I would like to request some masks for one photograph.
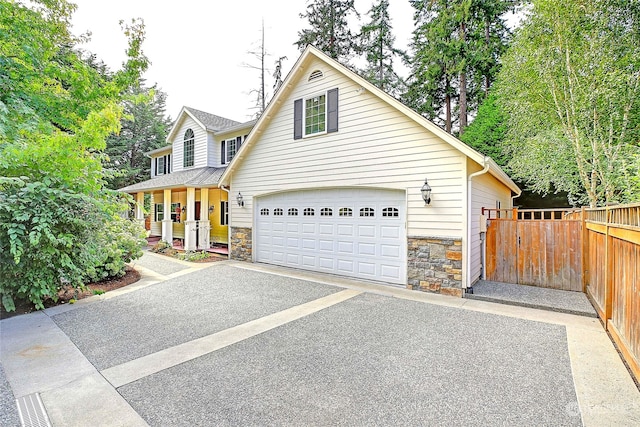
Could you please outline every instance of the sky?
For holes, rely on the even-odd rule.
[[[259,59],[248,52],[259,50],[262,24],[264,19],[267,76],[265,87],[268,95],[272,94],[274,64],[279,57],[286,56],[283,66],[283,77],[288,73],[301,53],[293,43],[298,39],[298,31],[308,26],[307,21],[299,16],[306,8],[306,0],[183,0],[179,1],[159,0],[71,0],[78,6],[72,21],[72,31],[77,35],[91,31],[91,41],[81,47],[95,54],[113,70],[119,69],[126,58],[125,51],[127,43],[119,24],[120,19],[129,22],[134,18],[143,18],[147,35],[142,49],[152,63],[144,76],[149,86],[156,83],[161,90],[167,93],[167,114],[174,119],[184,105],[238,121],[249,121],[255,113],[256,95],[251,92],[260,86],[260,72],[246,65],[259,66]],[[390,11],[397,47],[406,49],[410,41],[413,26],[412,9],[407,0],[390,0]],[[361,20],[350,27],[355,31],[368,20],[367,15],[373,0],[355,0],[355,8],[361,15]]]

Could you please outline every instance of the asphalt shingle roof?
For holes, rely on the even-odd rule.
[[[190,187],[205,187],[216,186],[225,168],[204,167],[202,168],[192,169],[174,172],[167,174],[145,181],[127,186],[119,189],[119,191],[126,192],[135,192],[187,186]]]
[[[233,120],[218,116],[199,110],[189,107],[184,106],[184,109],[190,112],[194,116],[203,124],[204,124],[207,130],[215,132],[240,124],[241,123]]]

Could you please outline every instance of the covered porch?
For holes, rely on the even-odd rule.
[[[209,250],[213,248],[218,248],[221,254],[228,245],[228,196],[226,191],[216,188],[177,187],[146,192],[142,191],[135,193],[136,205],[135,211],[136,219],[144,224],[145,219],[145,193],[150,195],[150,208],[147,212],[150,218],[149,237],[155,237],[170,244],[175,247],[186,250]]]

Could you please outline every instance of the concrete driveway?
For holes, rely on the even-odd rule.
[[[640,424],[640,395],[597,319],[422,293],[328,276],[247,263],[223,262],[203,266],[173,261],[148,253],[138,263],[145,277],[138,285],[63,307],[1,321],[1,360],[6,381],[0,368],[0,402],[8,424],[17,420],[10,393],[16,396],[24,414],[46,413],[54,426],[119,425],[127,426],[276,425],[635,425]]]

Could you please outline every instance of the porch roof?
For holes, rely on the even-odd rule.
[[[222,174],[226,168],[203,167],[203,168],[192,169],[174,172],[121,188],[118,191],[130,193],[153,190],[159,190],[167,188],[188,187],[216,187]]]

